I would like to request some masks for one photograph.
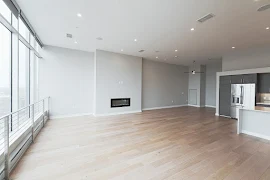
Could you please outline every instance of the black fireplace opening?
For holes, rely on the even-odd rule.
[[[122,107],[130,106],[130,98],[119,98],[115,99],[111,99],[111,108]]]

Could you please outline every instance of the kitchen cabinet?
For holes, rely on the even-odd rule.
[[[242,83],[245,84],[254,84],[252,83],[257,84],[257,74],[246,74],[241,76],[244,77],[242,79]]]
[[[221,115],[230,117],[231,99],[231,76],[222,76],[220,77],[219,98],[219,114]]]
[[[231,84],[231,76],[220,76],[220,84]]]
[[[258,77],[258,92],[261,93],[270,93],[270,73],[265,73],[263,74],[259,74]]]
[[[234,84],[251,84],[255,83],[256,85],[257,81],[257,74],[246,74],[242,75],[235,75],[231,76],[231,83]]]
[[[235,75],[231,76],[231,84],[242,84],[242,81],[243,75]]]

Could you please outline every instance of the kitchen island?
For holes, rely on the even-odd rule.
[[[238,116],[238,134],[242,133],[254,136],[265,139],[270,140],[270,108],[266,107],[257,106],[256,105],[254,109],[249,109],[239,108],[238,111],[239,111]]]

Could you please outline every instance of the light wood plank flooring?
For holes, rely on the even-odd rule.
[[[136,114],[102,117],[87,116],[83,117],[50,120],[24,156],[12,174],[12,180],[88,180],[110,179],[141,180],[148,179],[152,180],[171,179],[208,180],[212,179],[239,180],[270,180],[270,146],[269,142],[249,136],[236,134],[236,125],[238,121],[214,116],[214,109],[184,107],[178,108],[148,111]]]

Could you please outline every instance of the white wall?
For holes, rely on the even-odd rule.
[[[150,109],[175,106],[186,105],[188,98],[188,89],[198,89],[198,105],[201,105],[201,81],[206,81],[205,93],[206,95],[206,105],[214,106],[215,98],[212,93],[215,91],[215,73],[220,68],[219,65],[206,65],[206,80],[202,79],[200,74],[192,75],[183,72],[188,72],[188,67],[157,62],[137,57],[97,50],[96,54],[92,53],[49,46],[48,46],[41,50],[42,59],[40,61],[39,69],[40,73],[39,78],[40,98],[51,96],[51,116],[64,116],[86,114],[91,114],[93,113],[97,115],[112,114],[141,111],[143,109]],[[122,97],[131,98],[131,107],[115,108],[110,108],[110,98],[120,98]],[[201,71],[201,66],[198,67],[197,71]]]
[[[42,48],[40,53],[43,58],[39,60],[39,90],[40,98],[51,96],[51,116],[64,116],[78,114],[89,114],[93,113],[94,70],[94,53],[80,51],[68,49],[49,46]]]
[[[183,73],[188,71],[188,68],[184,66],[168,64],[159,62],[151,61],[152,60],[143,59],[143,77],[142,100],[142,105],[143,109],[148,109],[165,107],[183,105],[187,105],[188,83],[188,74]]]
[[[265,46],[267,47],[249,48],[251,49],[242,50],[238,50],[236,49],[231,53],[223,56],[222,63],[222,70],[225,71],[239,70],[248,69],[261,68],[266,67],[270,67],[270,46]]]
[[[206,106],[215,107],[216,105],[216,73],[222,71],[222,62],[220,61],[212,63],[206,65],[206,90],[205,94],[206,100],[205,104]]]
[[[123,113],[141,111],[141,107],[142,79],[142,58],[138,57],[109,52],[100,50],[96,50],[95,59],[95,77],[96,84],[95,95],[95,115],[101,115]],[[112,98],[131,98],[131,106],[129,107],[111,108],[110,102]]]

